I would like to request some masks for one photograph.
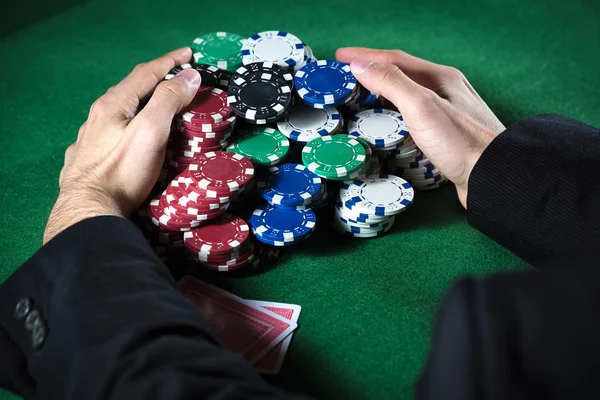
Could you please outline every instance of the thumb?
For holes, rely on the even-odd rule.
[[[352,72],[360,83],[370,91],[381,95],[390,101],[403,113],[414,113],[421,103],[431,97],[431,92],[410,79],[401,69],[394,65],[374,62],[360,58],[354,58],[350,65]]]
[[[165,80],[158,85],[150,99],[146,105],[134,119],[145,127],[154,127],[154,130],[158,129],[165,130],[168,132],[174,115],[191,102],[197,93],[201,83],[200,73],[191,68],[185,69],[169,80]]]

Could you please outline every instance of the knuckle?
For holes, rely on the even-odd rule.
[[[68,146],[66,150],[66,154],[71,154],[76,151],[77,143],[78,142],[75,142]]]
[[[434,92],[428,89],[422,91],[420,96],[416,99],[415,99],[417,107],[422,110],[426,111],[431,109],[437,105],[437,97]]]
[[[78,131],[78,138],[80,138],[83,134],[86,128],[87,122],[88,121],[84,122],[81,126]]]
[[[109,100],[107,95],[103,95],[93,102],[90,108],[90,119],[93,117],[100,115],[106,112],[107,109],[109,104]]]
[[[403,71],[401,71],[398,67],[394,65],[386,64],[383,68],[383,74],[382,79],[385,84],[393,87],[397,86],[402,85],[404,80],[405,80],[406,76]]]
[[[146,68],[148,64],[143,62],[138,64],[133,68],[133,72],[137,72],[144,71]]]
[[[159,84],[155,92],[162,97],[175,97],[177,98],[183,96],[185,93],[185,88],[181,85],[178,84],[176,80],[169,80]]]
[[[445,68],[444,66],[444,74],[447,78],[449,80],[454,82],[459,81],[463,81],[465,78],[464,74],[458,69],[454,67],[450,66],[446,66]]]

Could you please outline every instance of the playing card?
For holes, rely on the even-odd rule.
[[[178,282],[179,289],[187,298],[193,302],[214,327],[221,342],[233,352],[241,355],[252,364],[272,349],[297,328],[297,324],[267,309],[250,305],[243,299],[214,286],[190,276],[186,276]]]
[[[272,349],[266,354],[253,364],[258,372],[266,374],[277,374],[280,370],[293,336],[293,334],[290,334],[281,342]],[[247,303],[255,307],[261,307],[279,315],[294,323],[297,323],[301,310],[301,306],[293,304],[250,300],[246,300]]]

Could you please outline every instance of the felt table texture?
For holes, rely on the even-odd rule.
[[[78,4],[1,39],[0,45],[0,146],[3,150],[0,173],[3,189],[0,195],[0,247],[3,251],[0,272],[1,283],[39,248],[45,222],[58,192],[58,176],[66,147],[75,140],[79,126],[85,121],[91,103],[124,76],[139,62],[150,60],[174,48],[189,45],[196,36],[210,31],[229,31],[249,36],[256,32],[276,29],[292,32],[309,44],[319,59],[331,59],[339,46],[362,46],[403,50],[429,60],[458,67],[506,125],[533,114],[555,112],[598,126],[600,122],[600,7],[596,1],[517,0],[480,2],[476,0],[415,2],[382,0],[341,2],[332,0],[288,2],[230,0],[226,2],[171,2],[155,0],[96,0]],[[394,229],[380,239],[351,240],[322,229],[306,243],[286,249],[276,267],[241,279],[219,275],[217,283],[243,297],[300,304],[303,308],[298,328],[280,376],[267,378],[276,385],[328,399],[410,398],[426,355],[437,306],[451,282],[461,276],[503,272],[529,268],[523,261],[469,226],[451,185],[433,192],[416,192],[414,206],[396,218]],[[16,398],[0,391],[0,400]]]

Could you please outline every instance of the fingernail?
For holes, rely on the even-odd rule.
[[[372,62],[369,60],[364,59],[360,58],[356,58],[352,60],[351,65],[351,69],[352,73],[356,75],[358,74],[362,74],[368,67]]]
[[[200,86],[200,75],[196,70],[189,68],[190,69],[185,69],[176,75],[176,76],[185,80],[189,87],[194,88],[196,88]]]

